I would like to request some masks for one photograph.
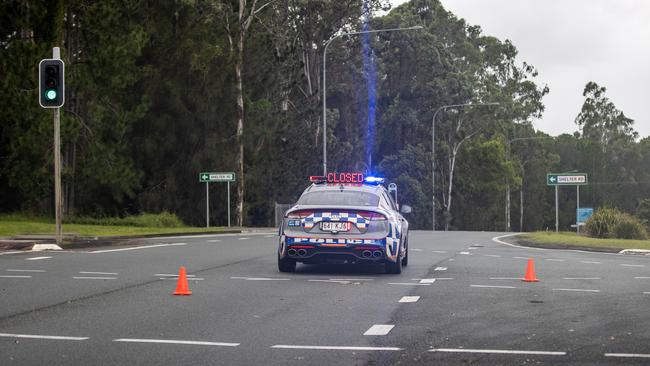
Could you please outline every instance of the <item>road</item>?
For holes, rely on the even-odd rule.
[[[467,232],[415,232],[410,233],[410,262],[401,275],[386,275],[380,267],[333,265],[299,266],[296,274],[278,273],[276,263],[277,236],[270,233],[153,239],[135,246],[95,248],[58,252],[22,253],[0,252],[0,364],[5,365],[335,365],[434,365],[610,364],[615,365],[650,364],[650,257],[512,247],[493,240],[499,233]],[[173,296],[179,266],[187,267],[192,296]],[[521,282],[529,258],[533,258],[540,283]]]

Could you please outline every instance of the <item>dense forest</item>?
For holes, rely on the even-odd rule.
[[[293,203],[308,183],[307,176],[322,173],[323,133],[327,136],[328,170],[376,173],[399,185],[399,200],[414,207],[408,218],[416,229],[432,228],[432,120],[437,109],[445,105],[474,104],[441,109],[435,120],[435,190],[437,229],[464,230],[506,230],[506,198],[509,194],[511,230],[541,230],[555,228],[554,189],[546,185],[546,173],[578,171],[589,174],[589,185],[581,188],[580,206],[595,208],[609,206],[634,214],[650,192],[650,139],[637,136],[632,121],[607,97],[606,86],[585,79],[583,107],[565,120],[576,132],[553,137],[534,129],[544,110],[543,98],[554,86],[540,85],[535,67],[518,58],[516,45],[489,35],[443,8],[438,0],[413,0],[391,10],[387,0],[5,0],[0,5],[0,212],[23,211],[53,215],[52,113],[38,106],[38,61],[51,57],[53,46],[59,46],[66,65],[66,102],[62,112],[64,215],[117,216],[146,212],[172,211],[189,224],[200,225],[205,222],[205,187],[197,177],[201,171],[236,171],[232,208],[240,225],[273,226],[275,203]],[[560,228],[567,229],[575,221],[576,189],[560,188]],[[226,186],[210,184],[212,223],[226,225]],[[327,47],[327,130],[323,132],[323,51]],[[420,26],[416,29],[341,36],[345,33]]]

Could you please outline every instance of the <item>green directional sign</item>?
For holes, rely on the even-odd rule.
[[[580,185],[584,185],[588,184],[587,173],[548,173],[547,176],[547,185],[552,186],[570,185],[571,186]]]
[[[199,175],[199,182],[235,182],[235,172],[201,172]]]

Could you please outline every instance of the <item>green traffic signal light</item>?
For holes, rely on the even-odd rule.
[[[46,99],[51,101],[56,99],[57,95],[57,91],[54,89],[49,89],[45,91],[45,95]]]

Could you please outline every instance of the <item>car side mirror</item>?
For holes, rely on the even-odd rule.
[[[404,204],[400,206],[400,213],[404,214],[408,214],[412,212],[412,207],[408,205]]]

